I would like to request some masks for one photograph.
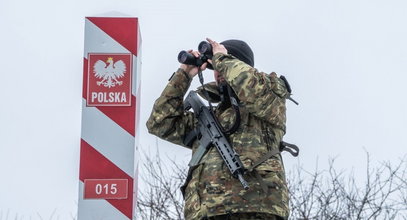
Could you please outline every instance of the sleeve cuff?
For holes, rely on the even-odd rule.
[[[229,60],[238,59],[233,56],[229,54],[217,53],[212,57],[212,58],[214,70],[218,71],[221,75],[225,76],[225,75],[227,71],[227,66],[225,62],[222,61],[227,60]]]
[[[185,77],[188,81],[192,81],[192,79],[190,75],[181,68],[180,67],[177,71],[177,72],[181,72]]]
[[[171,87],[180,89],[180,91],[185,92],[187,91],[192,81],[192,79],[185,71],[180,68],[175,72],[174,72],[169,80],[168,86],[169,85]]]
[[[168,80],[169,81],[177,80],[177,79],[181,77],[182,78],[187,81],[190,82],[192,81],[192,79],[189,75],[189,74],[185,72],[182,68],[180,68],[175,72],[174,72]],[[173,78],[178,78],[176,79]]]

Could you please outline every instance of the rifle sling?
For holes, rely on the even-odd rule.
[[[231,88],[228,84],[227,86],[228,92],[231,105],[234,111],[236,116],[235,121],[232,127],[228,130],[225,133],[229,135],[234,133],[239,128],[241,120],[240,110],[239,108],[238,99],[235,97],[234,96]]]
[[[299,153],[299,147],[294,144],[292,144],[282,141],[280,143],[280,151],[285,151],[289,152],[292,156],[297,157]]]
[[[282,152],[282,151],[286,151],[290,153],[292,156],[297,157],[299,152],[299,148],[296,145],[287,143],[287,142],[282,141],[281,140],[279,149],[274,149],[268,152],[264,155],[251,166],[248,168],[247,169],[248,172],[252,172],[254,169],[255,168],[264,162],[269,159],[273,156]]]
[[[280,144],[279,149],[274,149],[268,152],[264,155],[251,166],[249,168],[248,167],[246,172],[253,173],[255,177],[258,181],[263,190],[267,195],[268,191],[268,187],[267,185],[263,180],[263,179],[260,175],[255,168],[267,160],[271,158],[271,157],[280,153],[283,151],[285,151],[289,152],[292,156],[297,157],[299,152],[299,148],[296,145],[287,143],[288,142],[281,141]]]

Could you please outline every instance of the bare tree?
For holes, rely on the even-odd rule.
[[[301,168],[297,168],[294,173],[290,173],[288,177],[288,182],[290,194],[291,215],[291,219],[336,219],[334,220],[349,219],[355,220],[364,219],[407,219],[406,176],[407,163],[405,159],[400,160],[395,166],[388,162],[383,163],[376,168],[370,168],[370,160],[368,154],[365,183],[361,185],[357,184],[354,174],[345,175],[345,172],[338,172],[334,166],[334,160],[330,161],[328,170],[322,171],[317,170],[311,173]]]
[[[149,156],[148,154],[144,153],[145,160],[142,166],[144,170],[141,178],[146,188],[139,191],[137,205],[138,209],[136,215],[141,219],[145,220],[150,219],[148,220],[174,219],[179,220],[183,219],[183,211],[184,201],[180,189],[186,178],[186,167],[178,165],[175,161],[171,160],[169,164],[162,165],[164,164],[157,150],[156,156]]]
[[[329,161],[329,168],[325,170],[316,169],[312,172],[306,171],[299,166],[287,175],[287,179],[290,193],[291,219],[310,220],[314,219],[323,220],[327,219],[340,220],[378,219],[383,220],[403,219],[407,220],[407,161],[405,157],[393,165],[389,162],[381,163],[377,168],[371,168],[369,156],[367,154],[367,166],[364,184],[358,184],[356,178],[353,173],[340,172],[335,168],[334,159]],[[147,187],[139,192],[138,207],[138,214],[142,220],[170,219],[183,220],[183,199],[179,189],[186,177],[187,165],[180,165],[174,161],[164,166],[158,153],[153,157],[147,156],[143,165],[144,173],[142,179]]]

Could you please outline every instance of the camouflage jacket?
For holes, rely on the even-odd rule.
[[[250,173],[243,176],[249,183],[250,188],[245,191],[239,181],[233,178],[216,149],[212,147],[202,159],[199,165],[192,173],[192,178],[187,184],[184,197],[185,201],[184,215],[186,219],[197,219],[230,213],[243,213],[253,212],[270,214],[285,217],[289,216],[288,195],[284,169],[280,155],[273,156],[254,169],[268,187],[267,193],[265,193],[256,177]],[[246,168],[250,166],[270,150],[277,148],[285,133],[286,111],[285,103],[288,93],[284,83],[275,73],[265,74],[237,59],[230,55],[225,55],[218,53],[213,58],[213,68],[221,73],[237,95],[240,101],[239,106],[241,114],[241,122],[237,131],[229,136],[230,143],[237,153]],[[194,127],[197,121],[192,112],[183,111],[183,99],[191,83],[191,78],[182,69],[178,69],[173,76],[159,98],[155,102],[151,115],[147,122],[149,132],[161,138],[176,144],[183,145],[183,139]],[[222,126],[226,128],[234,123],[236,115],[232,107],[224,110],[216,110],[216,114]],[[216,102],[218,91],[215,83],[209,83],[205,87]],[[192,154],[199,145],[198,141],[194,141],[192,148]]]

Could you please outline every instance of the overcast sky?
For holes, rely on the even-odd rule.
[[[366,161],[365,151],[370,152],[372,161],[396,160],[406,154],[407,94],[407,2],[402,0],[345,0],[273,1],[269,0],[241,1],[209,1],[121,0],[56,1],[46,0],[0,0],[0,72],[1,76],[0,97],[0,219],[4,219],[7,213],[12,220],[18,212],[19,219],[48,219],[53,214],[64,220],[76,215],[78,191],[79,152],[81,119],[84,29],[85,17],[98,15],[113,11],[139,17],[142,39],[141,106],[140,143],[142,149],[154,149],[157,141],[162,154],[188,161],[190,156],[189,151],[157,139],[147,133],[145,125],[154,101],[160,94],[170,76],[179,66],[176,59],[179,51],[185,49],[195,49],[200,41],[208,37],[218,41],[234,38],[244,40],[252,47],[255,57],[255,67],[264,72],[274,71],[287,77],[299,106],[288,102],[286,141],[295,143],[300,146],[301,152],[299,159],[284,155],[287,171],[299,162],[306,168],[313,169],[318,159],[320,168],[326,167],[328,159],[336,157],[338,168],[364,173]],[[207,81],[214,79],[209,70],[204,76]],[[196,78],[191,88],[199,86]]]

